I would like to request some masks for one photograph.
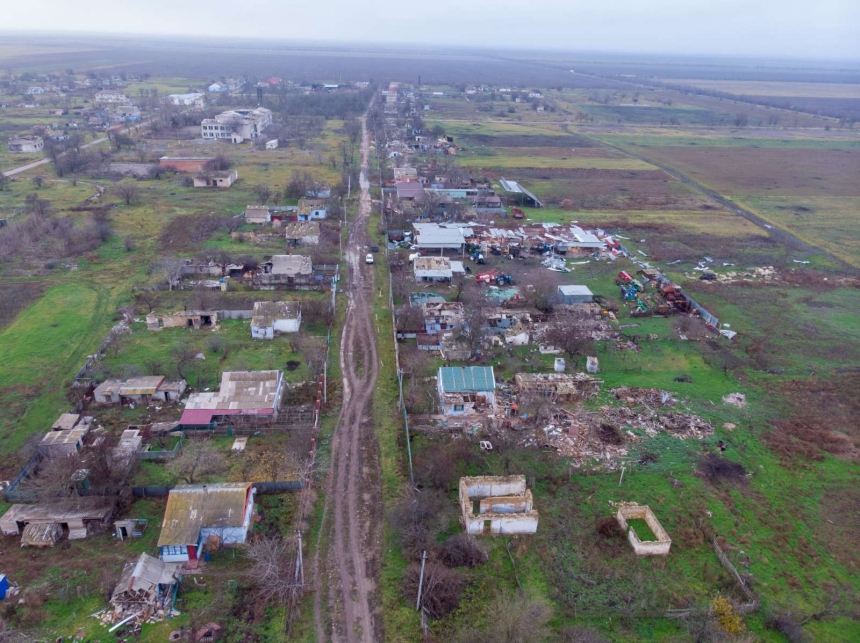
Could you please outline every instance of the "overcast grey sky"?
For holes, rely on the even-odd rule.
[[[434,0],[430,2],[360,2],[353,0],[77,0],[22,0],[3,4],[2,28],[45,31],[97,31],[173,35],[259,37],[270,39],[326,40],[335,42],[404,43],[505,48],[552,49],[805,58],[836,58],[860,60],[860,0]]]

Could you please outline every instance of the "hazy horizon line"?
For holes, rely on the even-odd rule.
[[[167,34],[138,31],[103,31],[20,29],[0,28],[0,35],[27,37],[31,36],[76,38],[105,37],[149,39],[155,41],[166,41],[179,44],[183,39],[215,49],[230,49],[236,46],[253,44],[259,49],[266,49],[270,45],[319,48],[326,47],[347,52],[349,48],[369,49],[374,48],[390,51],[413,52],[491,54],[532,52],[530,53],[567,54],[574,56],[636,57],[645,58],[675,58],[704,61],[734,61],[739,67],[744,62],[803,63],[822,63],[860,65],[860,58],[808,57],[783,56],[778,54],[764,55],[744,55],[720,53],[684,53],[669,51],[593,49],[573,49],[549,46],[540,48],[508,46],[502,47],[489,47],[465,43],[460,45],[412,42],[329,39],[312,39],[223,35],[180,34],[176,33]],[[602,62],[598,60],[571,60],[571,62]],[[93,49],[108,48],[103,45],[92,43]],[[624,60],[628,64],[636,64],[636,60]],[[225,45],[229,41],[233,46]],[[125,43],[127,47],[133,43]]]

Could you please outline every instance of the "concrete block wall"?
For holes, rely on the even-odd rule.
[[[630,503],[620,503],[618,507],[616,518],[621,528],[627,532],[629,542],[638,556],[649,556],[668,555],[671,547],[671,539],[649,507]],[[628,529],[628,519],[641,519],[646,522],[657,539],[653,541],[642,541],[633,529]]]

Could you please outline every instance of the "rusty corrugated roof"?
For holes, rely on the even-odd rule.
[[[205,527],[210,528],[240,527],[244,522],[245,502],[251,483],[216,483],[205,485],[181,485],[170,491],[162,528],[158,543],[159,547],[171,545],[193,545],[198,542],[200,530]]]

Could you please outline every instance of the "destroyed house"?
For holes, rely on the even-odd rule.
[[[193,311],[184,311],[176,312],[171,314],[159,315],[155,313],[149,313],[146,317],[147,328],[150,330],[158,330],[161,328],[192,328],[197,330],[205,328],[211,328],[218,323],[218,312],[206,310],[195,310]]]
[[[47,458],[53,458],[64,457],[77,454],[82,450],[84,445],[83,440],[89,430],[89,425],[83,425],[85,426],[73,428],[68,430],[54,430],[50,431],[44,436],[39,445],[38,450],[41,455]]]
[[[253,510],[254,489],[252,483],[217,483],[205,485],[180,485],[170,491],[158,544],[161,559],[166,562],[183,562],[199,560],[208,544],[216,549],[226,545],[244,544],[250,527]]]
[[[122,571],[120,578],[111,595],[111,603],[116,608],[138,611],[151,605],[163,609],[170,609],[180,578],[180,564],[168,563],[142,552],[138,560],[127,564]]]
[[[271,215],[268,206],[262,205],[248,205],[245,210],[244,215],[246,223],[257,224],[266,224],[271,222]]]
[[[592,397],[598,394],[600,385],[603,382],[584,373],[566,374],[562,373],[517,373],[514,379],[520,396],[535,396],[547,398],[554,402],[572,402]]]
[[[413,263],[413,267],[415,279],[418,282],[432,283],[447,282],[451,281],[453,276],[452,263],[447,257],[416,257]]]
[[[454,329],[464,321],[465,313],[463,304],[459,302],[430,302],[423,304],[422,309],[425,332],[430,335],[445,333]]]
[[[262,301],[254,303],[253,316],[251,322],[251,336],[256,339],[272,339],[276,333],[294,333],[299,331],[301,320],[301,308],[299,302],[291,301],[276,302],[272,301]]]
[[[445,415],[464,415],[484,412],[491,413],[495,412],[495,393],[496,385],[492,367],[476,367],[440,367],[437,376],[437,388],[439,396],[441,412]]]
[[[205,171],[193,177],[193,187],[200,187],[229,188],[238,178],[238,172],[235,168],[229,170],[209,172]]]
[[[0,530],[5,535],[21,535],[27,526],[32,524],[39,525],[56,524],[63,532],[68,531],[68,539],[81,539],[92,533],[97,533],[108,529],[115,510],[116,502],[115,498],[96,496],[85,496],[58,500],[44,501],[38,504],[14,504],[0,519]]]
[[[466,533],[474,535],[507,534],[531,534],[536,532],[539,518],[538,512],[534,509],[531,490],[527,489],[525,476],[521,475],[465,477],[459,480],[459,499],[461,510],[461,517]]]
[[[260,283],[264,285],[291,285],[312,284],[314,280],[312,260],[310,256],[298,255],[273,255],[271,259],[263,264],[263,272],[258,275]]]
[[[325,219],[327,214],[325,202],[319,199],[301,198],[298,202],[298,221],[308,221]]]
[[[285,238],[287,246],[294,247],[301,246],[318,245],[320,236],[320,229],[319,222],[289,222],[284,225]]]
[[[179,423],[182,429],[214,428],[218,424],[236,425],[244,423],[259,424],[270,423],[277,418],[284,387],[282,371],[274,370],[266,371],[235,371],[222,373],[221,385],[218,392],[201,392],[190,395]]]

